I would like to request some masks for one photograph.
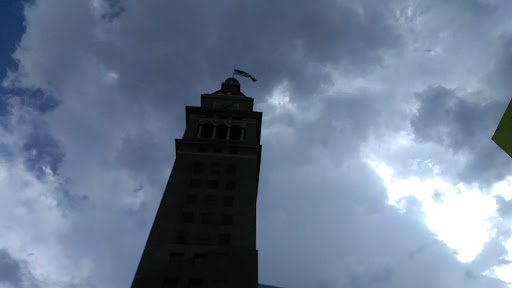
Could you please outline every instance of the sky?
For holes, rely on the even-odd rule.
[[[200,106],[200,94],[216,92],[236,67],[249,73],[259,81],[240,78],[242,93],[255,99],[254,110],[263,112],[261,166],[257,204],[257,238],[259,282],[287,288],[457,287],[480,288],[512,287],[512,159],[490,140],[512,96],[512,2],[503,0],[275,1],[177,1],[99,0],[81,1],[34,0],[22,2],[4,1],[0,5],[0,123],[0,287],[117,288],[130,286],[175,159],[174,139],[182,137],[185,127],[185,106]]]

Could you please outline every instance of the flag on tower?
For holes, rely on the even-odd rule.
[[[240,70],[234,69],[234,74],[235,74],[246,77],[250,78],[253,82],[258,81],[255,78],[246,72]]]

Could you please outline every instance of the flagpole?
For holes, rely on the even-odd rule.
[[[232,77],[234,78],[235,73],[235,69],[233,67],[233,73]]]

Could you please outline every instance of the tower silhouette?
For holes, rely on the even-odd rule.
[[[222,84],[220,90],[210,94],[201,94],[201,107],[186,106],[186,129],[182,139],[175,139],[176,159],[132,284],[132,288],[195,287],[205,287],[256,288],[258,284],[258,257],[256,247],[256,204],[262,147],[260,143],[262,116],[261,112],[253,111],[254,99],[246,96],[241,92],[239,82],[234,78],[228,78]]]

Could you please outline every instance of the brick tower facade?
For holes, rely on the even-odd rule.
[[[234,78],[228,78],[222,84],[221,89],[211,94],[201,94],[201,107],[186,106],[186,129],[182,139],[175,139],[176,159],[133,281],[132,288],[191,287],[197,288],[204,287],[256,288],[258,284],[258,257],[256,247],[256,205],[262,147],[260,143],[262,112],[253,111],[253,98],[247,97],[240,91],[240,83]]]

